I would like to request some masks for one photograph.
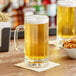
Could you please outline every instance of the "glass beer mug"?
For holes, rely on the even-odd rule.
[[[16,50],[21,51],[18,47],[17,44],[17,37],[19,29],[24,28],[24,49],[25,63],[27,65],[37,67],[43,67],[47,65],[48,63],[49,54],[49,50],[48,47],[49,49],[48,42],[49,30],[48,26],[49,22],[49,18],[47,16],[39,15],[30,15],[32,16],[28,16],[25,18],[25,22],[24,27],[22,26],[18,26],[15,31],[14,39]]]
[[[57,39],[58,41],[62,40],[60,41],[65,40],[67,40],[75,36],[76,34],[76,1],[74,0],[65,0],[61,1],[63,0],[58,0],[57,5]]]

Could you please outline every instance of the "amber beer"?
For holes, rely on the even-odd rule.
[[[76,26],[76,2],[73,2],[65,0],[66,1],[60,1],[58,2],[57,13],[57,38],[61,40],[62,39],[68,39],[76,35],[75,31],[76,29],[75,30]],[[73,5],[73,3],[74,3],[74,4]]]
[[[32,61],[37,63],[40,62],[45,61],[48,57],[48,21],[49,21],[47,16],[42,16],[35,15],[27,17],[25,21],[26,21],[24,26],[25,34],[24,33],[25,39],[24,37],[25,41],[25,45],[24,49],[25,55],[25,59],[29,61],[29,62],[33,62]]]

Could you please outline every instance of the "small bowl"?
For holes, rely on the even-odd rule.
[[[67,48],[61,47],[70,58],[75,59],[76,59],[76,48],[69,49]]]

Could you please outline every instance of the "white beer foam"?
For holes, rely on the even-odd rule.
[[[58,3],[57,4],[61,6],[68,7],[76,7],[76,0],[60,0],[56,2]]]
[[[32,16],[27,16],[25,19],[25,23],[34,24],[42,24],[50,22],[49,21],[49,20],[48,16],[40,15],[30,15]]]

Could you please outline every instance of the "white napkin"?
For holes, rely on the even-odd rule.
[[[57,40],[50,40],[48,43],[51,45],[53,45],[57,47],[62,47],[62,42],[60,43],[59,44]]]
[[[50,39],[49,44],[56,45],[58,44],[56,40],[51,40]]]
[[[25,65],[25,62],[17,63],[19,64],[13,64],[16,66],[27,69],[32,70],[38,72],[46,71],[47,70],[55,67],[60,65],[60,64],[49,61],[47,66],[42,68],[32,68]]]

